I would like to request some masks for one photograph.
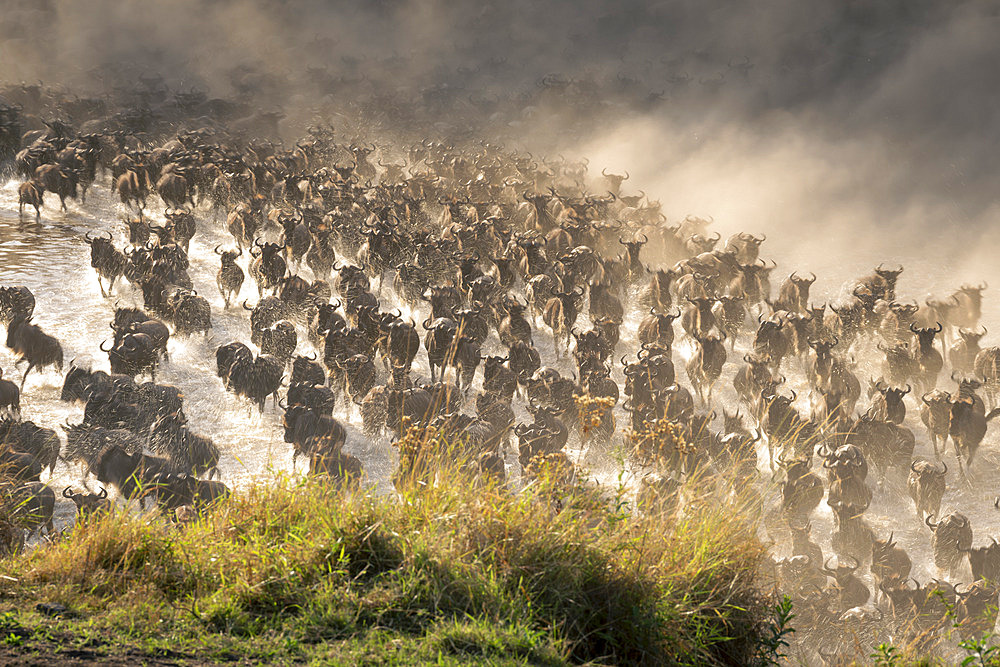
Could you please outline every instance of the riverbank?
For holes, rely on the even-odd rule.
[[[488,663],[493,664],[749,664],[774,654],[773,600],[755,584],[765,548],[756,540],[750,503],[707,495],[701,503],[693,484],[686,486],[683,511],[669,501],[637,513],[625,491],[539,480],[518,493],[456,472],[407,485],[399,496],[375,496],[356,488],[337,488],[318,480],[281,478],[237,494],[190,523],[180,524],[155,514],[117,513],[83,522],[50,545],[0,562],[0,635],[7,657],[94,661],[129,660],[153,664],[229,662],[318,662],[342,664]]]

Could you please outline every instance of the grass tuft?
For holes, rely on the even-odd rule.
[[[531,484],[516,494],[459,466],[428,476],[419,463],[399,497],[374,496],[356,488],[338,488],[314,479],[301,482],[284,479],[238,493],[196,521],[178,526],[158,517],[120,512],[90,519],[53,544],[0,563],[0,609],[40,642],[56,621],[31,612],[37,602],[59,602],[77,614],[57,621],[59,629],[79,644],[94,636],[117,638],[102,651],[169,649],[200,657],[238,655],[252,659],[344,662],[560,664],[588,662],[618,664],[751,664],[762,659],[774,601],[754,588],[754,579],[765,550],[755,537],[752,503],[737,499],[721,502],[708,484],[688,483],[684,508],[634,512],[624,490],[600,489],[542,469]]]

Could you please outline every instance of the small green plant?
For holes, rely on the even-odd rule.
[[[874,664],[878,667],[893,667],[898,664],[900,660],[899,649],[891,644],[883,643],[878,645],[870,657],[874,660]]]
[[[6,635],[3,639],[3,643],[8,646],[21,646],[23,643],[23,638],[19,635],[12,632]]]
[[[964,667],[975,665],[979,665],[983,667],[1000,664],[1000,647],[990,644],[993,637],[992,633],[986,632],[980,638],[964,640],[959,643],[959,647],[966,651],[969,655],[960,663]]]
[[[787,657],[782,651],[789,646],[789,637],[796,631],[791,626],[791,622],[795,617],[792,600],[786,595],[774,606],[772,620],[770,624],[770,632],[762,637],[761,644],[761,663],[765,665],[778,665],[781,659]]]

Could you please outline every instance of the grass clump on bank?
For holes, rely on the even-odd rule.
[[[684,504],[687,509],[633,513],[622,492],[601,498],[593,488],[556,486],[543,478],[517,493],[456,471],[413,483],[397,496],[377,496],[315,480],[284,480],[238,493],[198,520],[178,527],[158,517],[120,512],[86,521],[54,544],[0,562],[0,631],[23,651],[89,647],[107,656],[126,651],[203,660],[239,659],[360,663],[462,663],[751,664],[769,659],[772,601],[753,588],[756,569],[764,555],[745,507],[708,497]],[[39,603],[63,605],[70,611],[57,619],[34,611]]]

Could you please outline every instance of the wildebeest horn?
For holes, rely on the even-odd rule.
[[[98,495],[98,498],[102,499],[102,500],[107,498],[108,494],[106,488],[102,487]]]
[[[216,254],[221,256],[223,254],[219,249],[221,246],[221,244],[215,247],[214,251]]]
[[[248,299],[245,299],[242,305],[242,306],[245,310],[252,311],[254,310],[254,308],[248,307],[247,304]]]
[[[795,401],[797,396],[796,392],[794,390],[790,390],[792,395],[792,401]]]
[[[67,486],[63,491],[62,493],[63,497],[70,499],[75,495],[70,486]]]
[[[940,522],[935,524],[931,520],[935,515],[929,513],[925,519],[925,523],[928,527],[932,529],[932,531],[936,529]]]
[[[107,349],[103,348],[103,345],[108,341],[101,341],[103,342],[99,345],[99,349],[103,352],[109,352],[114,348]]]
[[[90,233],[86,231],[85,236],[85,240],[88,244],[92,244],[94,240],[90,237]]]
[[[940,333],[942,330],[942,325],[940,322],[936,322],[936,327],[934,330],[935,333]]]

